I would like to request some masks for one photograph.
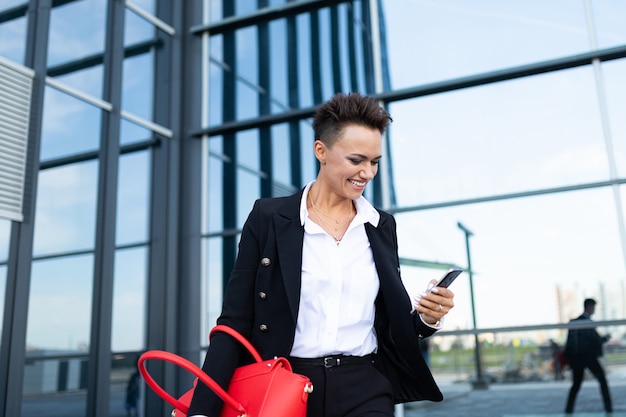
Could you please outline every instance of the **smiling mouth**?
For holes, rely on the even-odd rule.
[[[366,182],[362,181],[349,180],[350,183],[356,186],[360,187],[364,187],[366,184]]]

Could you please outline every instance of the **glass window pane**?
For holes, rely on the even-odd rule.
[[[238,15],[242,15],[252,13],[258,9],[257,2],[253,0],[235,0],[235,14]]]
[[[582,304],[569,302],[563,298],[571,294],[581,297],[596,297],[611,313],[611,318],[623,317],[623,303],[620,297],[608,296],[622,287],[625,268],[615,205],[611,188],[603,188],[431,210],[397,214],[400,257],[454,264],[466,268],[468,264],[464,232],[456,225],[459,221],[474,234],[469,239],[476,311],[477,325],[482,328],[565,322],[579,314]],[[469,288],[469,275],[465,273],[454,281],[455,307],[446,318],[446,329],[471,328],[471,294]],[[403,267],[403,279],[413,291],[423,290],[430,279],[439,278],[441,271],[424,271]],[[505,284],[507,297],[494,296],[494,291],[501,291]],[[525,312],[522,314],[493,314],[494,311],[507,312]],[[540,309],[527,309],[529,303],[540,305]]]
[[[300,122],[301,152],[302,174],[301,172],[302,184],[306,184],[317,176],[317,160],[314,155],[313,149],[314,139],[314,134],[310,120],[305,120]]]
[[[9,247],[10,236],[11,228],[11,221],[2,219],[0,219],[0,263],[8,261]]]
[[[237,164],[249,170],[257,172],[260,170],[260,156],[259,132],[255,128],[254,130],[248,130],[237,133],[236,144],[237,160]]]
[[[132,0],[132,3],[138,6],[142,9],[154,15],[155,13],[155,0]]]
[[[136,352],[126,352],[113,354],[110,385],[110,401],[109,416],[144,416],[143,411],[143,403],[142,399],[143,395],[150,388],[145,388],[138,370],[137,363],[140,356],[143,352],[140,351]],[[132,409],[127,406],[127,399],[136,397],[136,404],[137,414],[134,414]],[[133,397],[127,396],[127,392],[131,390],[137,395]]]
[[[125,59],[123,66],[123,86],[122,109],[148,120],[153,121],[153,98],[154,94],[153,83],[153,79],[154,57],[152,53],[145,54]]]
[[[100,136],[101,113],[100,109],[50,87],[46,87],[44,101],[41,153],[40,157],[42,161],[81,153],[98,149]]]
[[[223,168],[224,162],[222,148],[223,139],[221,136],[208,139],[208,143],[210,148],[208,159],[208,178],[205,178],[205,183],[208,187],[207,196],[208,201],[204,203],[207,214],[207,225],[208,229],[203,232],[214,232],[223,230],[223,182]]]
[[[617,166],[618,174],[621,178],[626,176],[626,120],[623,116],[626,112],[626,58],[619,60],[602,63],[602,71],[604,82],[604,93],[606,97],[607,105],[607,110],[609,121],[611,140],[614,150],[614,155]]]
[[[235,67],[237,82],[236,91],[237,89],[237,120],[253,118],[259,115],[259,89],[259,77],[258,70],[259,66],[258,43],[258,35],[255,27],[238,30],[236,33],[236,38],[237,62]],[[269,86],[261,86],[266,89]]]
[[[121,145],[150,140],[153,136],[153,134],[150,130],[124,119],[121,119],[120,136],[120,141]]]
[[[269,48],[270,78],[270,86],[262,86],[269,90],[265,94],[270,94],[272,103],[272,113],[281,113],[285,111],[289,108],[288,88],[287,60],[287,44],[286,19],[279,19],[270,23],[269,28]]]
[[[519,2],[488,0],[469,2],[461,0],[451,0],[443,2],[427,1],[400,2],[385,0],[384,6],[392,87],[396,89],[531,63],[589,51],[589,41],[585,17],[584,2],[531,0]]]
[[[390,127],[390,134],[395,182],[399,206],[421,204],[569,185],[608,179],[609,173],[593,73],[589,66],[575,69],[409,100],[390,105],[390,113],[394,120]]]
[[[213,22],[221,20],[223,16],[223,10],[222,6],[223,6],[221,1],[210,1],[208,5],[209,9],[209,14],[208,12],[210,22]]]
[[[203,307],[201,311],[205,312],[204,316],[206,320],[201,327],[200,339],[202,345],[207,345],[208,341],[207,336],[211,328],[214,326],[222,308],[222,302],[223,286],[222,279],[223,275],[222,254],[223,245],[221,237],[205,240],[206,255],[206,262],[203,263],[207,268],[203,276],[206,281],[204,287],[205,289],[203,297]]]
[[[210,75],[209,102],[208,116],[207,117],[210,126],[218,125],[223,122],[223,85],[225,77],[224,73],[226,67],[223,62],[223,36],[220,35],[210,36],[209,43],[210,58],[209,67]]]
[[[3,320],[4,316],[5,300],[6,287],[7,269],[6,265],[0,265],[0,334],[1,334],[3,326],[4,321]]]
[[[90,161],[46,170],[40,172],[35,218],[34,245],[33,251],[35,256],[58,253],[66,251],[86,250],[93,249],[95,236],[97,175],[98,162]]]
[[[104,48],[106,12],[106,1],[73,1],[51,9],[48,52],[48,65],[53,66],[58,64],[81,59],[91,55],[102,53]]]
[[[147,251],[145,247],[117,251],[115,259],[115,269],[114,286],[111,348],[113,352],[138,351],[145,349],[146,313],[147,271]]]
[[[310,14],[299,14],[296,18],[297,46],[297,75],[299,83],[298,88],[298,92],[300,99],[299,107],[309,107],[313,106],[312,87],[312,68],[311,45],[311,35]]]
[[[0,11],[2,11],[10,9],[14,7],[22,5],[26,5],[28,2],[24,0],[3,0],[2,6],[1,4],[0,7]]]
[[[26,37],[27,20],[24,16],[19,18],[0,23],[0,55],[13,61],[23,65],[25,57]],[[2,14],[2,10],[5,6],[0,6],[0,15]]]
[[[331,98],[335,91],[334,91],[332,83],[332,64],[331,59],[332,43],[333,41],[330,37],[330,12],[329,8],[324,8],[319,11],[319,23],[318,32],[320,48],[319,54],[320,62],[314,62],[314,65],[316,65],[321,73],[322,89],[322,97],[323,101]]]
[[[260,177],[245,170],[239,169],[237,172],[238,181],[237,208],[237,227],[242,228],[253,206],[254,201],[260,197]]]
[[[99,65],[79,71],[73,72],[69,74],[57,77],[56,78],[61,82],[91,96],[101,98],[103,91],[103,65]]]
[[[353,82],[356,83],[357,79],[353,81],[351,77],[350,58],[350,52],[354,47],[350,43],[348,31],[349,30],[348,26],[350,22],[348,19],[351,12],[351,8],[348,8],[346,4],[338,5],[338,22],[339,26],[338,30],[339,36],[339,43],[340,51],[339,55],[342,84],[342,91],[346,92],[353,91],[360,91],[352,88]]]
[[[148,150],[125,155],[120,157],[118,186],[116,244],[120,245],[146,241],[148,237],[148,213],[150,156]]]
[[[43,413],[50,415],[57,415],[67,417],[85,417],[88,360],[85,356],[73,357],[69,356],[65,357],[48,359],[40,359],[41,355],[46,356],[47,352],[27,351],[24,369],[24,377],[22,407],[22,417],[42,415],[42,410],[54,410],[54,414],[44,411]]]
[[[32,267],[27,328],[27,349],[31,351],[37,351],[41,354],[53,355],[83,352],[87,352],[90,341],[90,325],[92,301],[93,269],[93,255],[81,255],[44,260],[34,261]]]
[[[255,199],[260,198],[260,146],[258,138],[258,130],[248,130],[237,134],[237,160],[238,158],[237,180],[238,226],[242,226],[246,219]]]
[[[355,44],[354,45],[356,57],[357,80],[359,87],[359,91],[367,91],[365,81],[365,74],[366,70],[364,54],[364,48],[363,43],[369,39],[369,35],[363,30],[366,26],[362,16],[362,8],[358,7],[353,7],[351,12],[353,13],[354,17]],[[387,46],[388,39],[385,44]]]
[[[127,47],[139,43],[151,40],[155,37],[156,28],[150,23],[130,10],[126,10],[125,19],[124,45]]]
[[[617,0],[595,0],[590,2],[593,14],[596,33],[599,48],[607,48],[626,44],[626,25],[623,24],[626,19],[626,5],[623,1]]]
[[[287,185],[291,185],[291,150],[289,132],[289,125],[285,124],[273,125],[271,129],[272,141],[272,147],[273,171],[274,181]]]
[[[473,335],[435,334],[431,339],[431,370],[445,398],[455,398],[435,405],[437,415],[446,416],[466,415],[458,410],[470,403],[473,416],[565,416],[562,411],[566,401],[571,375],[568,367],[559,378],[553,366],[553,353],[549,341],[554,340],[562,349],[567,339],[567,329],[546,329],[491,333],[479,335],[485,375],[493,384],[489,387],[499,391],[496,401],[492,390],[473,390],[471,382],[475,377],[475,341]],[[618,340],[612,339],[617,335],[622,335],[626,330],[625,326],[601,326],[596,329],[600,335],[610,333],[612,338],[605,346],[601,364],[605,369],[610,389],[614,390],[614,386],[623,386],[623,348]],[[591,375],[585,379],[577,399],[575,415],[587,417],[599,417],[609,413],[600,412],[602,403],[599,387]],[[615,408],[624,404],[623,396],[612,394]],[[426,404],[417,404],[417,410],[426,409],[429,415],[435,415]],[[412,407],[411,414],[421,414]]]

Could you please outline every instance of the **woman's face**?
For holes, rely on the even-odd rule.
[[[319,160],[326,163],[321,165],[318,180],[322,180],[336,194],[342,198],[355,199],[361,196],[368,182],[373,179],[377,172],[379,161],[381,157],[381,145],[382,141],[381,134],[377,129],[373,129],[359,125],[349,125],[344,128],[342,135],[334,142],[330,148],[318,140],[315,144],[315,153]]]

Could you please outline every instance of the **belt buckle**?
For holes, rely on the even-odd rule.
[[[340,360],[341,359],[330,356],[332,357],[325,357],[324,360],[324,366],[325,368],[329,368],[340,365]]]

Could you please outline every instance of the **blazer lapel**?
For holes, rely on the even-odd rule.
[[[304,233],[304,228],[301,224],[299,214],[302,191],[286,199],[284,204],[273,216],[277,248],[281,271],[290,309],[294,319],[297,320],[301,287],[301,274],[302,252]]]

